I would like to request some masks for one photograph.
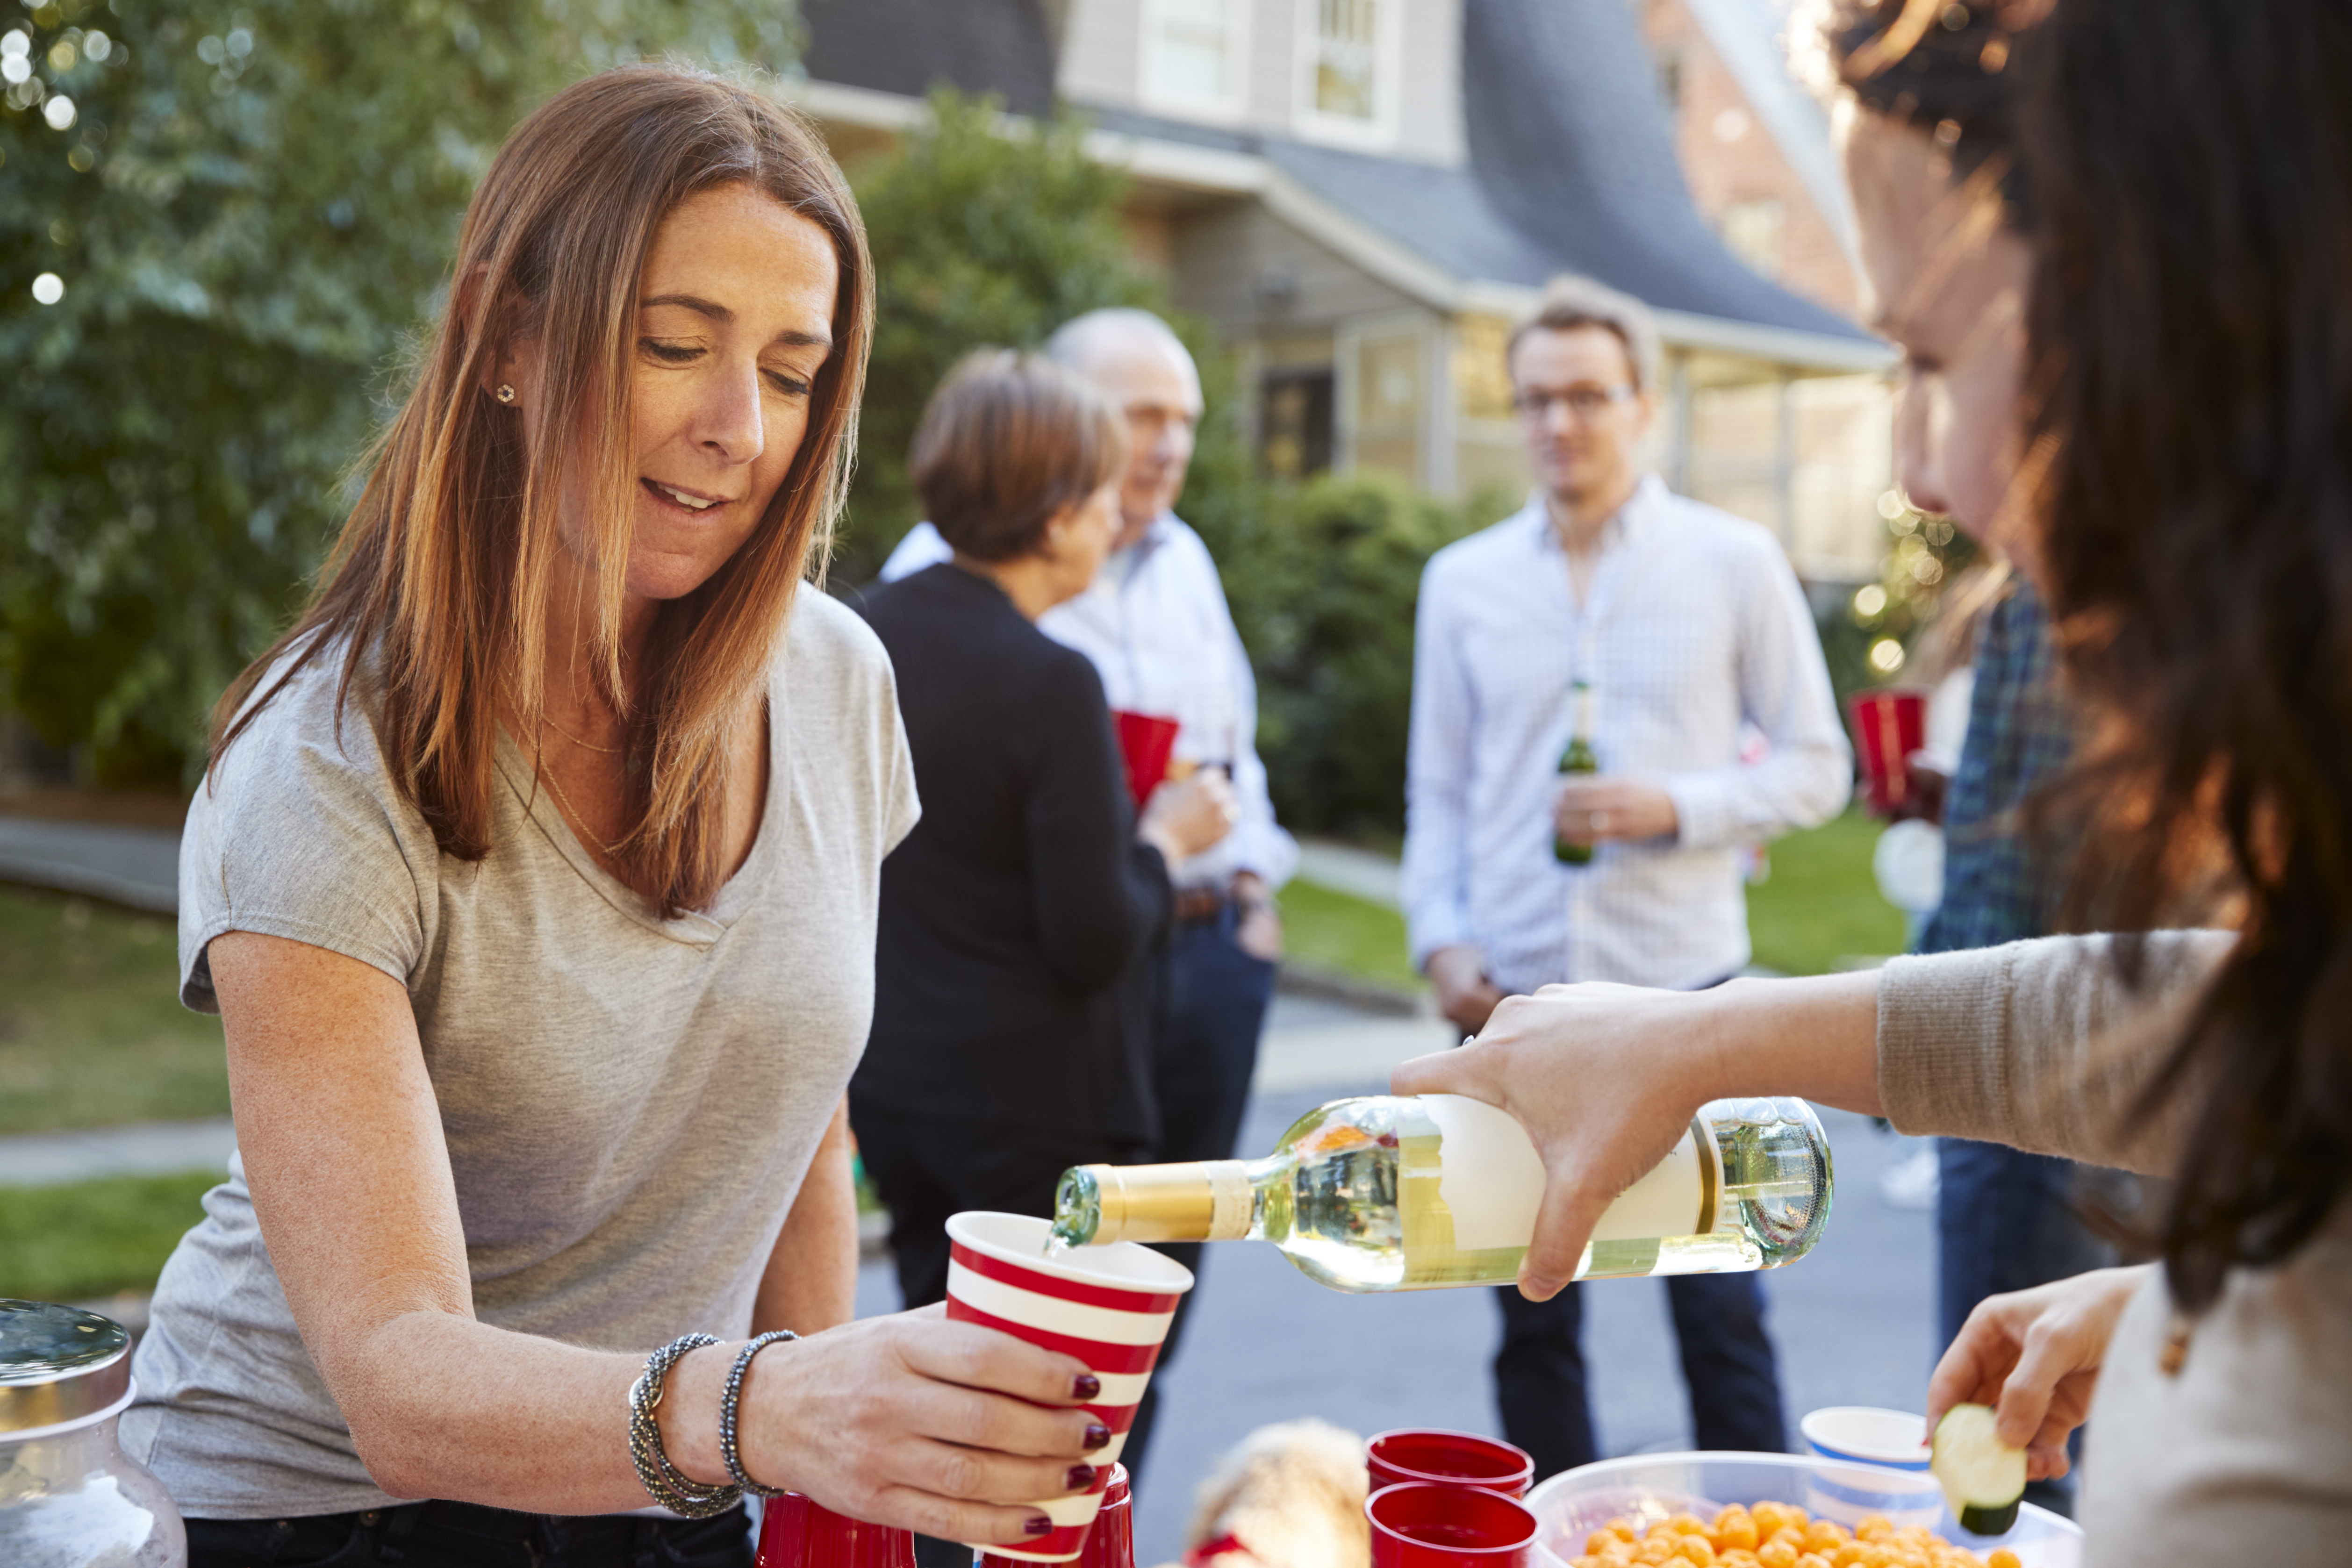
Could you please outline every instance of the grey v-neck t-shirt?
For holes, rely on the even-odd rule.
[[[857,616],[812,588],[796,598],[769,683],[770,784],[754,847],[709,909],[666,921],[588,857],[513,742],[500,736],[491,853],[473,865],[441,856],[425,819],[394,789],[359,685],[336,726],[337,648],[289,682],[228,750],[188,815],[180,864],[182,997],[190,1008],[216,1012],[205,944],[228,930],[269,934],[335,951],[391,975],[407,987],[446,1139],[478,1318],[496,1326],[603,1350],[646,1352],[688,1331],[743,1336],[771,1251],[869,1031],[879,863],[917,819],[916,790],[887,653]],[[299,1516],[384,1506],[298,1332],[257,1223],[240,1158],[163,1270],[134,1366],[139,1401],[121,1421],[124,1448],[159,1474],[186,1516],[224,1520]]]

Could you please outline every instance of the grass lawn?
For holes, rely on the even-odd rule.
[[[221,1179],[218,1172],[183,1175],[113,1177],[62,1186],[0,1188],[0,1296],[54,1301],[87,1299],[121,1291],[152,1289],[160,1268],[183,1234],[202,1218],[199,1198]]]
[[[1817,829],[1784,837],[1769,845],[1770,874],[1767,883],[1748,888],[1749,925],[1756,963],[1793,975],[1827,973],[1838,958],[1898,954],[1905,946],[1904,916],[1879,895],[1870,863],[1881,824],[1857,811],[1850,811]]]
[[[1870,864],[1880,824],[1854,811],[1811,831],[1790,835],[1771,843],[1769,880],[1748,889],[1749,923],[1756,963],[1796,976],[1829,972],[1841,958],[1891,955],[1904,949],[1904,918],[1879,895]],[[1423,983],[1407,967],[1405,927],[1401,913],[1315,884],[1295,880],[1278,894],[1290,956],[1305,964],[1383,985],[1412,989]]]
[[[175,932],[168,918],[126,912],[67,895],[0,886],[0,1134],[222,1114],[230,1107],[218,1020],[186,1011],[176,999]]]
[[[1409,966],[1405,925],[1400,912],[1312,883],[1294,879],[1276,896],[1284,922],[1286,954],[1302,964],[1398,989],[1418,989],[1423,983]]]

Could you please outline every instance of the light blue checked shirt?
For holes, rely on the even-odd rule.
[[[1654,474],[1605,527],[1593,581],[1580,609],[1571,591],[1566,556],[1539,495],[1517,515],[1436,553],[1423,573],[1417,613],[1402,891],[1415,965],[1443,946],[1475,945],[1499,988],[1522,993],[1551,982],[1604,980],[1675,988],[1708,984],[1738,971],[1750,957],[1739,847],[1835,815],[1851,793],[1852,760],[1805,597],[1780,545],[1763,527],[1672,494]],[[1674,799],[1680,824],[1675,840],[1603,842],[1588,867],[1562,866],[1552,854],[1556,764],[1570,735],[1572,681],[1592,685],[1595,747],[1603,774],[1656,782]],[[1760,759],[1741,761],[1742,727],[1753,726],[1770,744]]]

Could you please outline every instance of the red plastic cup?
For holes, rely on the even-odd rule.
[[[1132,1502],[1129,1474],[1123,1464],[1113,1463],[1099,1509],[1076,1563],[1076,1568],[1135,1568],[1132,1521]],[[990,1552],[981,1553],[980,1568],[1034,1568],[1034,1564]]]
[[[1535,1514],[1514,1499],[1475,1487],[1410,1481],[1374,1491],[1364,1505],[1370,1526],[1371,1568],[1523,1568],[1538,1529]]]
[[[1367,1462],[1371,1490],[1411,1482],[1475,1488],[1514,1498],[1524,1496],[1533,1479],[1533,1460],[1528,1453],[1507,1443],[1473,1434],[1442,1429],[1397,1429],[1375,1435],[1367,1445]]]
[[[1130,793],[1139,812],[1167,775],[1171,754],[1180,728],[1177,719],[1123,710],[1113,710],[1112,716],[1118,742],[1123,757]]]
[[[858,1521],[824,1509],[801,1493],[789,1493],[766,1502],[760,1535],[756,1568],[916,1568],[912,1532]]]
[[[1917,790],[1911,778],[1908,758],[1925,743],[1926,693],[1914,689],[1887,688],[1860,692],[1849,698],[1849,713],[1864,776],[1868,807],[1874,814],[1885,815],[1912,800]]]

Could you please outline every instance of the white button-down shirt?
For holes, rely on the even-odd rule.
[[[1676,988],[1707,984],[1738,971],[1750,957],[1739,846],[1832,817],[1849,799],[1852,764],[1814,626],[1800,585],[1776,539],[1762,527],[1672,494],[1652,475],[1605,528],[1584,603],[1576,602],[1565,552],[1539,495],[1517,515],[1436,553],[1423,574],[1417,614],[1402,890],[1415,964],[1436,948],[1466,942],[1483,950],[1491,979],[1508,993],[1563,981],[1604,980]],[[1557,763],[1573,727],[1570,684],[1581,678],[1593,689],[1593,745],[1602,774],[1654,782],[1672,796],[1680,826],[1673,840],[1603,841],[1588,867],[1563,866],[1553,855]],[[1759,760],[1741,761],[1742,727],[1751,724],[1770,744]]]
[[[1087,591],[1046,612],[1037,622],[1041,632],[1087,655],[1098,672],[1111,707],[1177,719],[1176,756],[1194,761],[1228,763],[1240,814],[1232,832],[1219,843],[1171,869],[1180,885],[1222,885],[1240,872],[1252,872],[1275,887],[1288,880],[1298,858],[1296,843],[1276,821],[1267,790],[1265,770],[1255,750],[1256,695],[1253,672],[1230,613],[1213,557],[1196,533],[1171,513],[1159,518],[1134,545],[1114,551]],[[901,540],[882,569],[883,580],[893,580],[951,557],[950,549],[930,523],[922,521]]]

